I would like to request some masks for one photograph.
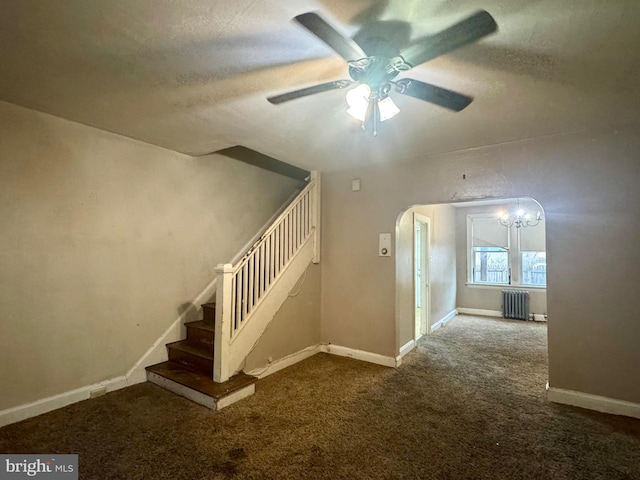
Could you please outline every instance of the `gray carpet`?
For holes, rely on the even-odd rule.
[[[299,478],[462,479],[640,479],[640,421],[550,403],[545,400],[546,366],[546,325],[538,323],[460,316],[435,333],[422,339],[400,369],[395,370],[323,353],[257,382],[257,394],[216,414],[147,382],[0,429],[0,453],[79,453],[81,479],[295,479]]]

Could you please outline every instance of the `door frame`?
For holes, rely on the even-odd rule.
[[[414,211],[413,216],[413,290],[414,320],[414,340],[418,340],[423,335],[430,333],[431,290],[430,285],[431,238],[431,218]],[[420,297],[422,300],[420,307],[420,319],[417,318],[418,302],[418,298],[416,284],[416,279],[418,275],[417,267],[418,259],[420,260],[421,284]],[[421,249],[419,253],[417,249],[416,232],[418,224],[422,225],[421,230],[423,237],[420,243]],[[418,329],[418,322],[420,326]]]

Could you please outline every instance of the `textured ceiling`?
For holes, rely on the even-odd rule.
[[[184,153],[198,156],[239,144],[306,169],[324,170],[426,157],[432,154],[575,130],[587,127],[636,121],[640,107],[640,0],[485,0],[329,0],[321,1],[177,0],[19,0],[0,0],[2,11],[0,18],[0,99]],[[266,102],[268,96],[330,80],[348,78],[346,62],[290,19],[305,11],[318,11],[342,32],[353,36],[373,21],[396,21],[415,38],[437,32],[482,8],[493,14],[500,31],[478,42],[415,68],[405,75],[474,96],[475,101],[459,114],[406,96],[393,97],[402,113],[382,125],[377,138],[365,133],[345,112],[344,90],[331,91],[276,106]]]

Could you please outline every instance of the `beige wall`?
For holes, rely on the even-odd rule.
[[[479,206],[456,208],[457,255],[459,260],[457,266],[457,277],[458,281],[457,292],[457,307],[498,311],[502,311],[502,291],[504,287],[471,285],[467,285],[467,255],[468,251],[467,236],[467,215],[473,214],[492,213],[502,210],[508,211],[511,206],[513,210],[513,204],[506,203],[503,205]],[[546,289],[532,288],[526,288],[530,293],[530,312],[543,315],[547,313],[547,300]],[[513,227],[511,241],[513,245],[516,240]],[[544,222],[534,228],[545,229]],[[536,211],[534,206],[526,211]]]
[[[457,254],[456,249],[455,208],[448,205],[433,205],[431,232],[432,237],[431,250],[430,275],[431,303],[431,324],[438,322],[451,313],[456,307],[456,266]]]
[[[414,212],[430,218],[430,273],[429,277],[431,294],[429,313],[431,326],[441,320],[456,308],[456,253],[455,208],[448,205],[423,205],[410,208],[398,219],[396,253],[396,277],[398,281],[396,293],[397,308],[396,319],[398,321],[397,348],[401,347],[414,338],[414,323],[400,320],[412,317],[415,313],[413,249],[414,245]]]
[[[395,290],[386,282],[395,278],[395,262],[393,257],[378,257],[379,233],[391,233],[395,238],[396,220],[401,211],[418,202],[407,203],[400,208],[389,208],[394,199],[378,195],[381,190],[379,186],[385,180],[361,170],[352,172],[334,173],[323,173],[322,194],[322,269],[321,338],[323,342],[390,356],[396,355],[395,300]],[[361,191],[351,192],[352,178],[361,178]],[[406,281],[410,285],[413,280],[409,277]],[[395,241],[391,253],[395,254]]]
[[[320,293],[321,265],[310,264],[307,269],[290,294],[290,296],[281,307],[254,348],[247,357],[244,367],[244,371],[252,371],[269,365],[269,359],[275,361],[320,343]]]
[[[0,366],[0,410],[125,374],[213,278],[215,265],[230,260],[295,190],[296,181],[220,156],[193,158],[12,105],[0,102]]]
[[[326,173],[323,178],[322,339],[333,343],[386,355],[396,355],[398,342],[394,316],[395,270],[394,259],[377,257],[378,232],[394,232],[398,215],[411,205],[452,202],[493,197],[509,198],[526,196],[538,199],[545,211],[548,255],[549,379],[551,386],[640,403],[640,383],[636,380],[640,365],[640,323],[637,319],[635,299],[640,288],[640,260],[636,239],[640,233],[640,125],[632,124],[571,134],[553,136],[491,146],[389,166],[381,162],[370,167]],[[362,191],[350,192],[352,178],[362,178]],[[413,318],[402,318],[401,322],[410,322]]]

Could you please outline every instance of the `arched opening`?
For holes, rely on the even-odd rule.
[[[546,246],[546,228],[543,208],[536,200],[529,198],[508,198],[430,205],[414,205],[398,215],[396,231],[396,322],[401,356],[411,350],[421,335],[430,333],[445,325],[458,314],[521,319],[525,321],[547,321]],[[510,291],[519,292],[512,309]]]

